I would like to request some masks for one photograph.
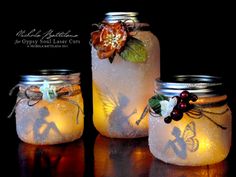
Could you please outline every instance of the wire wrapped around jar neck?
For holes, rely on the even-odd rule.
[[[221,77],[202,75],[179,75],[173,77],[169,82],[164,82],[156,79],[156,84],[155,95],[150,98],[148,104],[145,108],[140,118],[136,122],[137,126],[148,112],[155,117],[163,117],[165,122],[166,123],[170,123],[172,119],[178,121],[183,118],[183,113],[187,114],[191,118],[195,119],[206,118],[218,127],[224,130],[228,128],[222,125],[213,119],[212,120],[212,116],[217,115],[222,115],[230,111],[226,105],[222,111],[218,112],[207,110],[205,108],[217,107],[221,107],[227,104],[227,97],[225,93]],[[205,100],[197,102],[198,97],[202,98]],[[206,102],[206,100],[210,100],[210,102]]]
[[[76,117],[76,121],[78,125],[79,112],[83,112],[83,111],[79,104],[70,98],[70,97],[81,93],[80,86],[79,87],[80,81],[80,73],[76,73],[71,70],[40,70],[35,74],[29,75],[25,75],[21,76],[20,82],[10,90],[9,95],[11,96],[16,88],[19,87],[18,98],[16,103],[8,117],[10,118],[15,110],[15,109],[20,102],[24,100],[28,100],[27,101],[28,106],[33,106],[42,100],[47,100],[45,101],[51,102],[56,99],[63,100],[72,104],[76,106],[78,110]]]

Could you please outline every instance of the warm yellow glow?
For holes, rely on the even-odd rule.
[[[212,143],[213,142],[209,141],[209,139],[205,137],[199,137],[200,141],[201,139],[201,144],[199,146],[199,151],[209,151],[207,150],[211,149],[211,145]]]
[[[94,112],[93,117],[94,124],[97,129],[102,135],[110,137],[130,138],[135,137],[135,134],[131,135],[132,134],[128,135],[130,133],[125,133],[130,131],[136,132],[138,137],[146,135],[148,126],[148,113],[146,116],[140,123],[141,124],[137,125],[136,122],[139,118],[143,112],[144,109],[146,105],[144,100],[136,106],[135,110],[135,114],[134,114],[129,117],[130,113],[132,109],[127,108],[119,111],[122,111],[116,115],[118,119],[122,119],[116,124],[126,124],[124,127],[128,128],[126,129],[120,130],[120,133],[124,135],[122,136],[117,134],[112,134],[109,132],[110,122],[110,116],[116,111],[114,110],[119,110],[118,106],[116,107],[114,106],[116,105],[112,104],[112,101],[102,100],[107,98],[101,97],[100,92],[97,88],[94,82],[93,85],[93,104],[94,102],[93,108]],[[116,97],[117,99],[118,95],[113,95],[115,99]],[[106,102],[105,105],[106,108],[104,108],[104,102]],[[124,121],[121,120],[123,119]],[[125,123],[122,122],[127,122]],[[124,131],[123,133],[121,132]]]
[[[138,147],[137,147],[133,153],[132,156],[135,160],[136,161],[142,160],[146,154],[145,153],[142,148]]]
[[[33,106],[27,106],[27,100],[24,100],[19,103],[16,110],[17,132],[20,138],[24,141],[28,143],[35,144],[56,144],[61,143],[68,142],[72,141],[81,137],[84,129],[83,101],[81,93],[73,96],[67,96],[65,100],[59,98],[51,102],[41,100]],[[79,105],[81,109],[78,110],[78,107],[74,104],[67,100],[70,100]],[[79,117],[76,116],[79,111]]]
[[[97,117],[93,119],[94,124],[97,129],[100,133],[104,135],[109,136],[107,131],[108,123],[107,117],[104,110],[102,102],[101,103],[100,98],[97,89],[96,85],[93,82],[93,112],[94,116],[96,116]]]
[[[179,165],[194,166],[207,165],[217,163],[225,159],[229,152],[231,144],[231,122],[232,118],[231,113],[227,105],[226,104],[222,106],[214,107],[202,108],[202,111],[207,111],[201,118],[195,119],[185,113],[183,117],[180,121],[173,121],[169,124],[165,123],[162,117],[157,118],[151,115],[150,114],[149,121],[150,126],[149,133],[149,141],[150,149],[153,155],[157,158],[165,162],[174,164]],[[215,102],[226,99],[226,96],[220,96],[222,97],[200,98],[197,104],[202,104]],[[213,114],[215,113],[223,113],[221,114]]]
[[[47,126],[46,125],[42,125],[39,129],[39,133],[42,134],[44,130],[45,130]]]
[[[135,31],[135,38],[140,39],[144,44],[148,53],[148,59],[143,63],[138,63],[126,61],[118,55],[115,56],[112,64],[107,60],[101,60],[98,58],[96,49],[92,48],[92,60],[93,82],[93,121],[96,128],[102,135],[114,138],[131,138],[144,137],[148,135],[148,116],[145,116],[138,126],[136,122],[141,116],[147,104],[148,100],[152,95],[154,90],[154,83],[156,78],[159,78],[160,74],[160,51],[158,39],[149,31]]]

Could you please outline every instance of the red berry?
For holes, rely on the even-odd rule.
[[[178,104],[178,109],[182,111],[184,111],[188,109],[188,105],[190,105],[186,102],[183,102],[183,101]]]
[[[186,91],[181,92],[180,94],[180,98],[184,100],[185,100],[189,99],[190,93],[189,92],[185,90]]]
[[[190,95],[190,100],[194,102],[197,101],[198,98],[197,95],[193,94]]]
[[[176,121],[180,120],[183,116],[183,112],[179,111],[181,110],[175,109],[171,112],[171,118]]]
[[[172,119],[169,115],[168,117],[164,118],[164,122],[168,124],[172,121]]]

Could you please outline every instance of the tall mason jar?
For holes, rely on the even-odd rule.
[[[157,158],[165,162],[178,165],[195,166],[207,165],[217,163],[225,159],[230,151],[231,139],[232,118],[230,109],[227,104],[227,98],[221,78],[217,77],[202,75],[180,75],[175,77],[175,79],[169,82],[163,82],[157,79],[156,95],[149,100],[150,109],[149,122],[149,146],[152,154]]]
[[[137,17],[138,13],[134,12],[111,12],[106,14],[105,20],[101,24],[97,25],[99,29],[91,34],[92,52],[91,50],[92,62],[93,92],[93,121],[96,128],[102,135],[114,138],[134,138],[147,136],[148,132],[148,125],[147,116],[144,117],[143,113],[147,104],[147,100],[153,93],[154,86],[153,81],[156,77],[160,77],[160,51],[159,42],[156,36],[149,31],[149,24],[140,22]],[[143,115],[143,120],[139,123],[136,122]]]
[[[23,75],[18,85],[19,89],[15,111],[16,113],[16,128],[18,136],[24,142],[32,144],[56,144],[74,141],[82,136],[84,127],[83,100],[80,85],[80,74],[69,70],[40,70],[37,74],[29,75]]]

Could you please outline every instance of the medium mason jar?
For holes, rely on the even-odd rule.
[[[99,29],[91,34],[92,52],[91,50],[92,62],[93,92],[93,121],[96,128],[102,135],[114,138],[134,138],[147,136],[148,132],[148,124],[147,117],[146,115],[140,123],[135,122],[142,116],[145,109],[148,98],[153,94],[154,85],[152,84],[154,79],[160,76],[160,51],[159,42],[156,36],[149,31],[149,24],[139,22],[137,17],[138,13],[132,12],[111,12],[106,14],[105,19],[102,24],[98,25]]]
[[[149,146],[152,154],[157,158],[165,162],[178,165],[195,166],[207,165],[217,163],[225,159],[229,152],[231,144],[231,123],[232,119],[230,109],[227,104],[227,97],[224,91],[224,87],[221,78],[217,77],[201,75],[180,75],[170,82],[163,82],[157,79],[156,95],[149,100],[150,111],[149,120]]]
[[[16,113],[16,127],[19,138],[26,143],[37,144],[56,144],[74,141],[82,136],[84,125],[83,102],[80,85],[80,74],[69,70],[41,70],[38,74],[30,75],[23,75],[18,85],[19,89],[15,111]]]

